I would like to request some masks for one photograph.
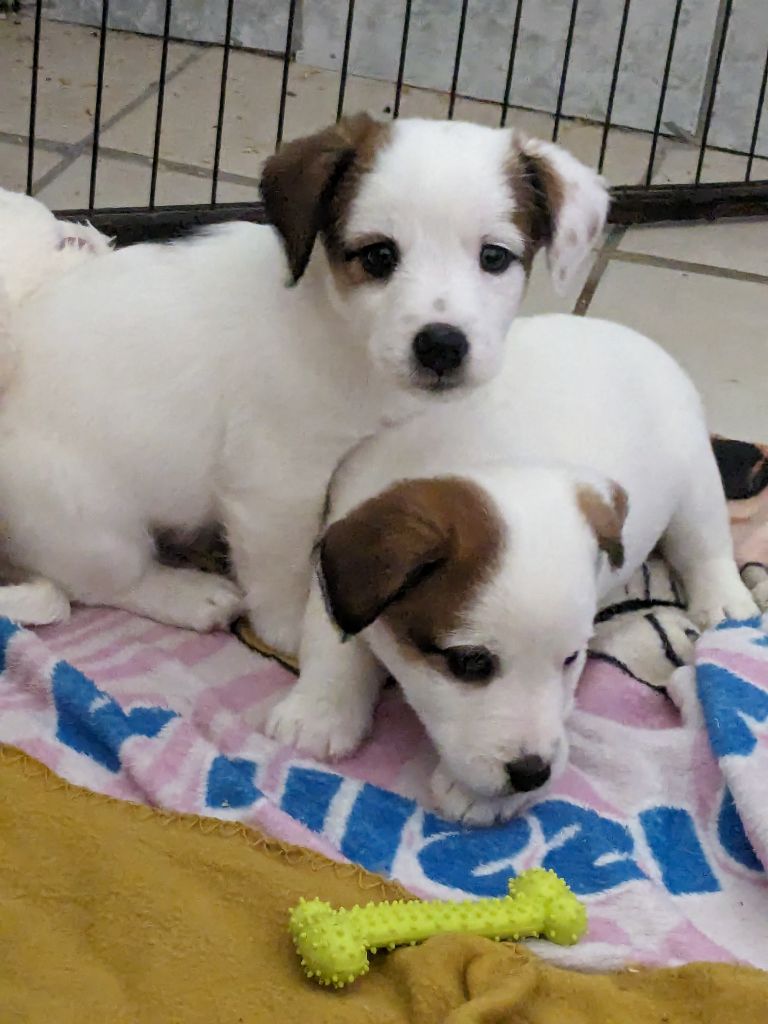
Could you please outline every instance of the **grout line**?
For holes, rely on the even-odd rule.
[[[622,250],[610,252],[607,257],[607,261],[613,261],[650,266],[660,268],[681,271],[687,273],[768,285],[768,275],[665,257]]]
[[[213,168],[190,164],[168,158],[159,158],[158,165],[165,170],[174,171],[203,179],[210,180]],[[148,167],[152,167],[152,158],[144,154],[140,154],[111,147],[101,147],[99,154]],[[218,176],[219,180],[230,183],[258,187],[261,178],[220,170]]]
[[[159,166],[163,169],[209,180],[212,172],[210,168],[162,157],[158,161]],[[100,146],[100,155],[150,168],[152,164],[152,156],[107,146]],[[260,176],[250,176],[222,170],[219,174],[220,180],[227,183],[258,187],[260,182]],[[69,154],[72,147],[68,144],[46,139],[36,138],[36,147],[43,151],[59,153],[65,156]],[[26,151],[28,140],[26,136],[0,131],[0,141],[16,146]]]
[[[33,191],[35,195],[66,171],[78,158],[86,153],[92,145],[93,133],[91,132],[68,147],[68,153],[61,161],[35,181]],[[155,82],[145,86],[144,90],[122,107],[102,124],[100,130],[103,134],[125,116],[131,113],[158,92],[159,83]],[[186,57],[171,71],[166,74],[166,84],[174,79],[183,71],[202,57],[202,53],[192,52]]]
[[[36,135],[35,142],[35,148],[47,152],[51,152],[67,154],[71,148],[71,144],[58,141],[41,138]],[[2,142],[22,147],[26,150],[28,147],[28,137],[22,134],[4,131],[0,131],[0,142]]]
[[[626,226],[612,226],[607,237],[595,260],[573,308],[573,314],[580,316],[586,315],[597,288],[609,262],[621,241],[626,231]]]

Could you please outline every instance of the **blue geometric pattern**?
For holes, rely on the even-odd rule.
[[[263,795],[253,782],[257,767],[254,761],[243,758],[230,758],[220,754],[213,761],[208,774],[206,794],[206,802],[208,806],[219,809],[248,807]]]
[[[760,723],[768,718],[768,693],[723,667],[704,662],[697,667],[697,687],[713,752],[719,758],[733,755],[748,756],[758,743],[749,723],[749,718]]]
[[[169,721],[178,716],[175,711],[158,707],[137,707],[126,713],[115,699],[97,688],[93,682],[77,669],[65,662],[58,662],[53,670],[52,689],[57,716],[57,739],[73,749],[88,756],[107,769],[116,773],[121,769],[120,747],[131,736],[155,737]]]
[[[580,897],[604,893],[638,883],[663,886],[672,897],[707,896],[725,891],[724,863],[731,862],[731,875],[765,876],[765,870],[748,839],[732,793],[726,787],[710,819],[700,819],[692,807],[670,806],[663,795],[632,814],[599,811],[576,798],[545,798],[511,821],[490,827],[466,827],[424,811],[414,800],[316,764],[288,763],[267,793],[287,816],[332,842],[343,856],[375,872],[398,876],[402,857],[409,858],[428,885],[481,897],[503,895],[510,877],[534,861],[561,874]],[[132,737],[158,738],[166,725],[178,716],[175,711],[157,706],[125,708],[72,665],[57,661],[50,675],[58,741],[113,773],[121,771],[121,746]],[[768,692],[732,671],[710,662],[697,668],[697,690],[715,756],[746,758],[758,745],[757,731],[768,718]],[[227,756],[212,749],[203,767],[205,807],[215,811],[246,812],[266,796],[256,783],[262,764],[249,757]],[[0,669],[5,666],[7,648],[20,628],[0,618]],[[755,657],[764,657],[760,651],[765,635],[754,629]],[[276,777],[264,761],[264,780]]]

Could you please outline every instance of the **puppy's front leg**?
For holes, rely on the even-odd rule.
[[[320,759],[341,758],[353,752],[361,743],[371,727],[376,701],[386,673],[361,639],[352,637],[344,643],[326,613],[318,581],[314,580],[307,605],[300,649],[301,675],[291,691],[273,710],[267,722],[266,733],[271,737]]]
[[[302,625],[311,581],[311,553],[320,517],[320,510],[310,502],[297,499],[294,503],[272,501],[268,514],[247,496],[228,499],[225,506],[224,520],[235,576],[245,596],[245,603],[252,627],[258,638],[283,655],[298,654]]]

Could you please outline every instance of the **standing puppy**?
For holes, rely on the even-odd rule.
[[[492,379],[501,365],[507,330],[518,309],[533,253],[546,245],[555,282],[564,285],[604,225],[608,197],[601,179],[561,149],[506,131],[459,123],[400,121],[385,126],[362,114],[286,147],[266,163],[261,185],[270,227],[238,222],[175,245],[140,245],[110,254],[34,292],[18,312],[13,329],[20,357],[0,408],[0,515],[6,531],[5,555],[17,566],[52,580],[66,597],[88,604],[109,604],[177,625],[203,630],[228,623],[244,601],[238,590],[222,578],[158,565],[151,536],[159,529],[188,533],[214,521],[224,523],[236,575],[255,629],[278,649],[294,650],[309,584],[309,556],[329,476],[341,455],[364,436],[424,409],[444,392],[469,390]]]
[[[380,686],[387,671],[397,679],[441,757],[431,783],[436,807],[445,816],[481,824],[513,815],[566,764],[568,749],[565,724],[598,608],[635,572],[658,542],[687,589],[690,615],[705,628],[724,617],[746,618],[758,612],[734,564],[725,499],[697,394],[682,370],[653,342],[616,324],[565,316],[522,319],[511,330],[503,371],[486,391],[433,410],[364,442],[341,464],[331,486],[329,524],[319,545],[319,573],[308,602],[300,657],[302,676],[268,721],[269,733],[318,757],[341,756],[354,750],[368,732]],[[345,641],[326,615],[323,598]]]

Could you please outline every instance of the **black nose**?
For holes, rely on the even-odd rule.
[[[469,343],[463,332],[452,325],[441,323],[432,323],[423,327],[415,337],[413,344],[413,352],[418,363],[423,367],[433,371],[439,376],[456,371],[464,360],[469,350]]]
[[[551,773],[551,766],[537,755],[529,755],[504,765],[510,783],[516,792],[528,792],[540,788],[549,780]]]

